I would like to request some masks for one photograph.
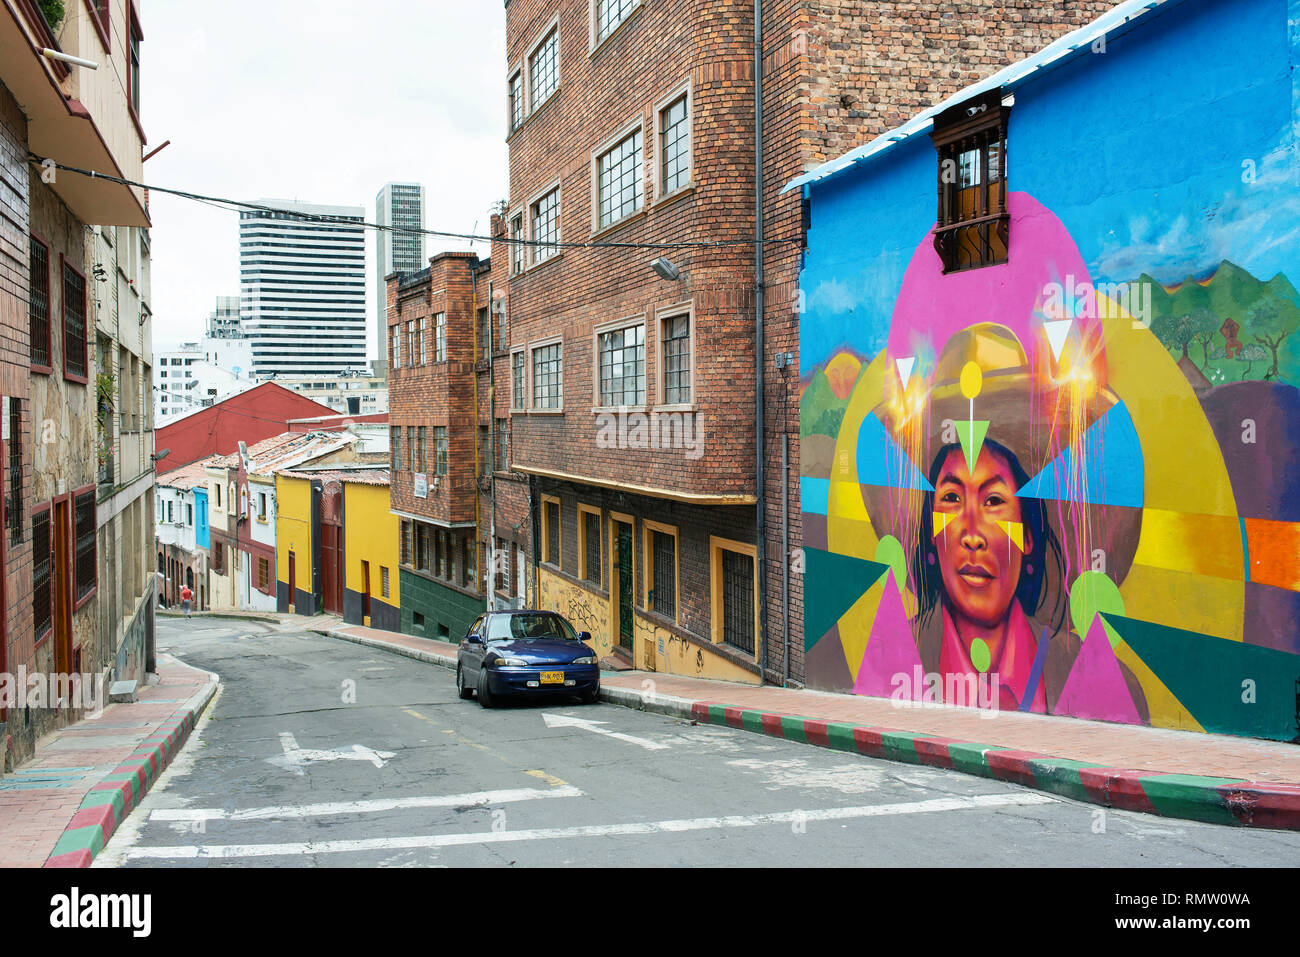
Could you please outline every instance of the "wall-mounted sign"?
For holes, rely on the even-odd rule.
[[[414,481],[414,496],[420,498],[427,498],[428,489],[427,476],[423,473],[414,473],[413,477]]]

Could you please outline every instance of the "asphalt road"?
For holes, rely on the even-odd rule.
[[[253,622],[193,619],[158,621],[159,648],[221,676],[222,687],[182,752],[96,860],[96,867],[461,866],[915,866],[1294,866],[1300,859],[1300,834],[1231,828],[1103,809],[1003,783],[952,772],[881,761],[604,704],[584,706],[569,698],[489,710],[457,697],[452,671],[323,636]]]

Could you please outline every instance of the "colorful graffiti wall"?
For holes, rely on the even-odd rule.
[[[806,677],[810,687],[888,697],[902,704],[946,703],[1288,740],[1300,737],[1300,297],[1300,181],[1295,153],[1300,93],[1288,16],[1300,22],[1295,0],[1187,1],[1152,22],[1017,89],[1007,137],[1008,262],[945,275],[934,243],[936,152],[924,134],[808,188],[812,217],[801,287],[801,501],[804,541]]]

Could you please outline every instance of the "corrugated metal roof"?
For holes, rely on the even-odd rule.
[[[1161,7],[1172,8],[1183,0],[1127,0],[1085,26],[1058,39],[1033,55],[1016,62],[987,78],[964,88],[938,104],[928,108],[906,123],[835,159],[831,160],[792,180],[781,190],[782,194],[828,178],[856,164],[882,154],[897,144],[931,129],[936,116],[954,105],[999,88],[1009,92],[1039,71],[1089,49],[1096,40],[1130,25],[1149,11]]]

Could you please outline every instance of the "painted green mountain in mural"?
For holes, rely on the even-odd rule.
[[[1146,273],[1138,279],[1151,290],[1151,329],[1188,372],[1189,361],[1213,385],[1234,381],[1266,379],[1300,384],[1300,293],[1283,273],[1264,281],[1226,259],[1207,280],[1188,275],[1181,284],[1167,289]]]

